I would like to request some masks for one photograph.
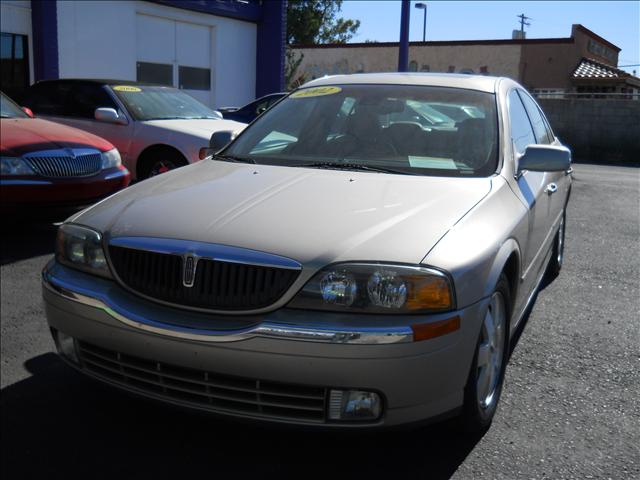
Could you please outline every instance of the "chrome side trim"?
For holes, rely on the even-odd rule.
[[[61,280],[54,278],[45,268],[42,273],[42,282],[45,289],[68,300],[98,309],[127,326],[155,334],[187,340],[222,343],[246,340],[256,337],[262,337],[286,340],[307,341],[338,344],[378,345],[387,344],[408,343],[413,341],[413,333],[410,327],[405,326],[397,327],[346,329],[304,328],[270,322],[265,322],[247,329],[231,331],[220,331],[186,328],[162,323],[127,312],[111,302],[105,296],[91,296],[88,291],[84,293],[77,292],[72,286]]]
[[[182,256],[188,254],[203,258],[225,262],[295,270],[302,270],[302,265],[298,262],[288,258],[273,254],[242,248],[218,244],[176,239],[149,237],[124,237],[109,238],[109,245],[148,251],[165,254],[170,254]]]

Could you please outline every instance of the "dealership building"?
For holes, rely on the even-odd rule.
[[[284,90],[286,4],[285,0],[180,0],[124,1],[3,0],[0,4],[1,58],[1,89],[11,96],[19,98],[23,89],[37,80],[63,78],[104,78],[140,81],[170,85],[183,89],[210,107],[241,105],[263,94]]]

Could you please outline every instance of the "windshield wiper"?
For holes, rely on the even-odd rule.
[[[355,163],[327,162],[313,162],[311,163],[303,163],[292,165],[290,166],[297,167],[331,169],[361,171],[368,171],[382,173],[387,173],[407,175],[415,175],[415,173],[383,167],[366,165]]]
[[[214,154],[213,157],[215,159],[219,159],[224,161],[228,161],[241,163],[245,163],[256,164],[255,160],[248,158],[239,157],[231,155],[221,154]]]

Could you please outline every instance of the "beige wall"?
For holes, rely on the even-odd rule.
[[[484,66],[488,75],[505,76],[518,79],[521,51],[521,45],[464,45],[426,46],[414,45],[409,48],[409,61],[416,61],[418,71],[448,72],[452,66],[455,73],[470,70],[476,73],[481,73]],[[346,73],[396,71],[398,60],[398,46],[363,46],[360,47],[310,48],[294,48],[294,53],[304,55],[296,76],[304,72],[307,81],[326,75]]]

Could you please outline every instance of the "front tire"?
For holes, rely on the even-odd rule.
[[[554,241],[553,250],[549,266],[549,272],[554,279],[560,272],[562,268],[564,259],[565,231],[565,227],[566,211],[563,211],[559,228]]]
[[[500,277],[495,289],[491,296],[491,301],[484,316],[465,390],[465,398],[461,419],[465,430],[469,432],[479,432],[488,429],[496,412],[502,389],[509,349],[509,321],[511,317],[511,300],[509,284],[504,272]]]
[[[147,152],[145,155],[140,170],[140,180],[156,176],[174,169],[187,165],[188,163],[180,153],[171,149],[159,148]]]

